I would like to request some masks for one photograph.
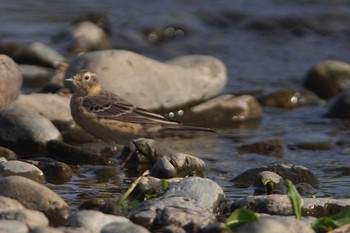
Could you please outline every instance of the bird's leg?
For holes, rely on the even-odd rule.
[[[128,146],[130,150],[129,154],[125,157],[125,159],[121,165],[120,166],[121,169],[125,169],[123,168],[125,167],[127,163],[131,158],[137,151],[136,145],[135,144],[133,140],[129,142],[128,145]]]

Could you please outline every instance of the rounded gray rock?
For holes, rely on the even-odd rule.
[[[29,230],[28,226],[24,223],[20,221],[16,220],[6,220],[2,219],[1,221],[0,219],[0,233],[28,233],[29,231]]]
[[[121,222],[115,222],[109,224],[102,229],[101,233],[125,233],[123,232],[132,233],[148,233],[151,231],[149,231],[145,228],[142,226],[134,224],[130,222],[129,223]]]
[[[5,55],[0,55],[0,108],[4,108],[6,106],[15,99],[16,99],[19,93],[20,89],[22,85],[22,75],[20,70],[17,64],[9,57]]]
[[[112,92],[122,97],[128,101],[138,106],[150,109],[158,109],[162,108],[166,109],[178,107],[186,104],[205,100],[218,94],[222,91],[225,86],[227,79],[226,68],[224,64],[216,58],[210,56],[198,55],[180,57],[167,63],[163,63],[140,55],[129,51],[121,50],[105,50],[107,51],[90,52],[77,57],[70,65],[66,73],[66,78],[69,78],[80,70],[85,69],[96,73],[103,87]]]
[[[48,226],[49,222],[47,218],[42,212],[34,210],[26,209],[19,209],[15,210],[12,210],[0,211],[0,219],[13,220],[17,220],[23,222],[28,226],[32,228],[40,226]]]
[[[13,160],[12,160],[1,163],[0,164],[0,177],[3,177],[16,175],[25,177],[40,183],[45,183],[45,178],[43,173],[40,169],[33,165],[25,162]]]
[[[129,219],[126,218],[121,216],[117,216],[106,214],[103,213],[95,210],[82,210],[75,213],[71,216],[69,220],[71,228],[72,227],[82,227],[88,230],[92,233],[100,233],[102,228],[108,224],[113,222],[120,223],[131,223]]]
[[[61,128],[68,128],[68,125],[72,124],[73,120],[70,109],[70,98],[62,95],[56,94],[51,94],[34,93],[30,94],[25,94],[19,95],[18,100],[14,101],[12,105],[28,108],[36,112],[50,120],[56,127]]]
[[[64,223],[68,217],[70,212],[70,209],[67,203],[59,196],[54,192],[45,186],[38,183],[29,179],[19,176],[8,176],[0,179],[0,195],[1,195],[15,199],[21,203],[25,207],[31,209],[40,211],[44,213],[50,221],[50,225],[60,225]]]
[[[46,153],[46,142],[53,140],[62,140],[61,134],[55,126],[46,118],[38,113],[23,107],[11,106],[0,111],[0,140],[1,142],[10,146],[15,147],[21,143],[21,148],[13,148],[24,150],[25,152]]]

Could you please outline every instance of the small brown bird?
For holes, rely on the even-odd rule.
[[[71,99],[70,105],[72,115],[77,124],[81,126],[85,130],[94,136],[104,141],[112,146],[140,137],[154,136],[165,130],[178,130],[214,132],[213,130],[206,128],[187,126],[182,125],[179,122],[173,121],[162,116],[131,104],[120,97],[110,92],[103,89],[98,81],[95,73],[87,71],[81,71],[70,79],[66,79],[66,81],[72,81],[76,89]]]

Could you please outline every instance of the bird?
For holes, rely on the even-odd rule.
[[[166,130],[195,131],[216,132],[211,129],[202,127],[191,126],[187,126],[158,114],[132,104],[115,94],[104,89],[100,83],[96,73],[85,70],[77,72],[73,77],[65,80],[73,83],[74,89],[70,102],[71,113],[74,120],[79,126],[92,135],[108,144],[112,147],[137,138],[144,137],[153,137]]]

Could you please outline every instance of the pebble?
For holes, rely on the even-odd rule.
[[[22,85],[22,75],[20,70],[17,64],[9,57],[5,55],[0,55],[0,109],[5,107],[10,103],[17,98],[18,95]]]
[[[40,87],[49,82],[53,76],[55,72],[54,69],[51,68],[34,65],[21,64],[19,67],[21,71],[23,79],[23,86],[26,87]]]
[[[224,89],[227,79],[226,68],[222,62],[216,58],[209,56],[199,55],[183,56],[165,63],[160,62],[129,51],[121,50],[107,50],[103,51],[90,52],[79,56],[71,62],[66,74],[66,78],[69,78],[80,70],[84,69],[96,72],[103,87],[127,100],[135,105],[149,109],[167,109],[181,106],[186,104],[205,100],[218,94]]]

